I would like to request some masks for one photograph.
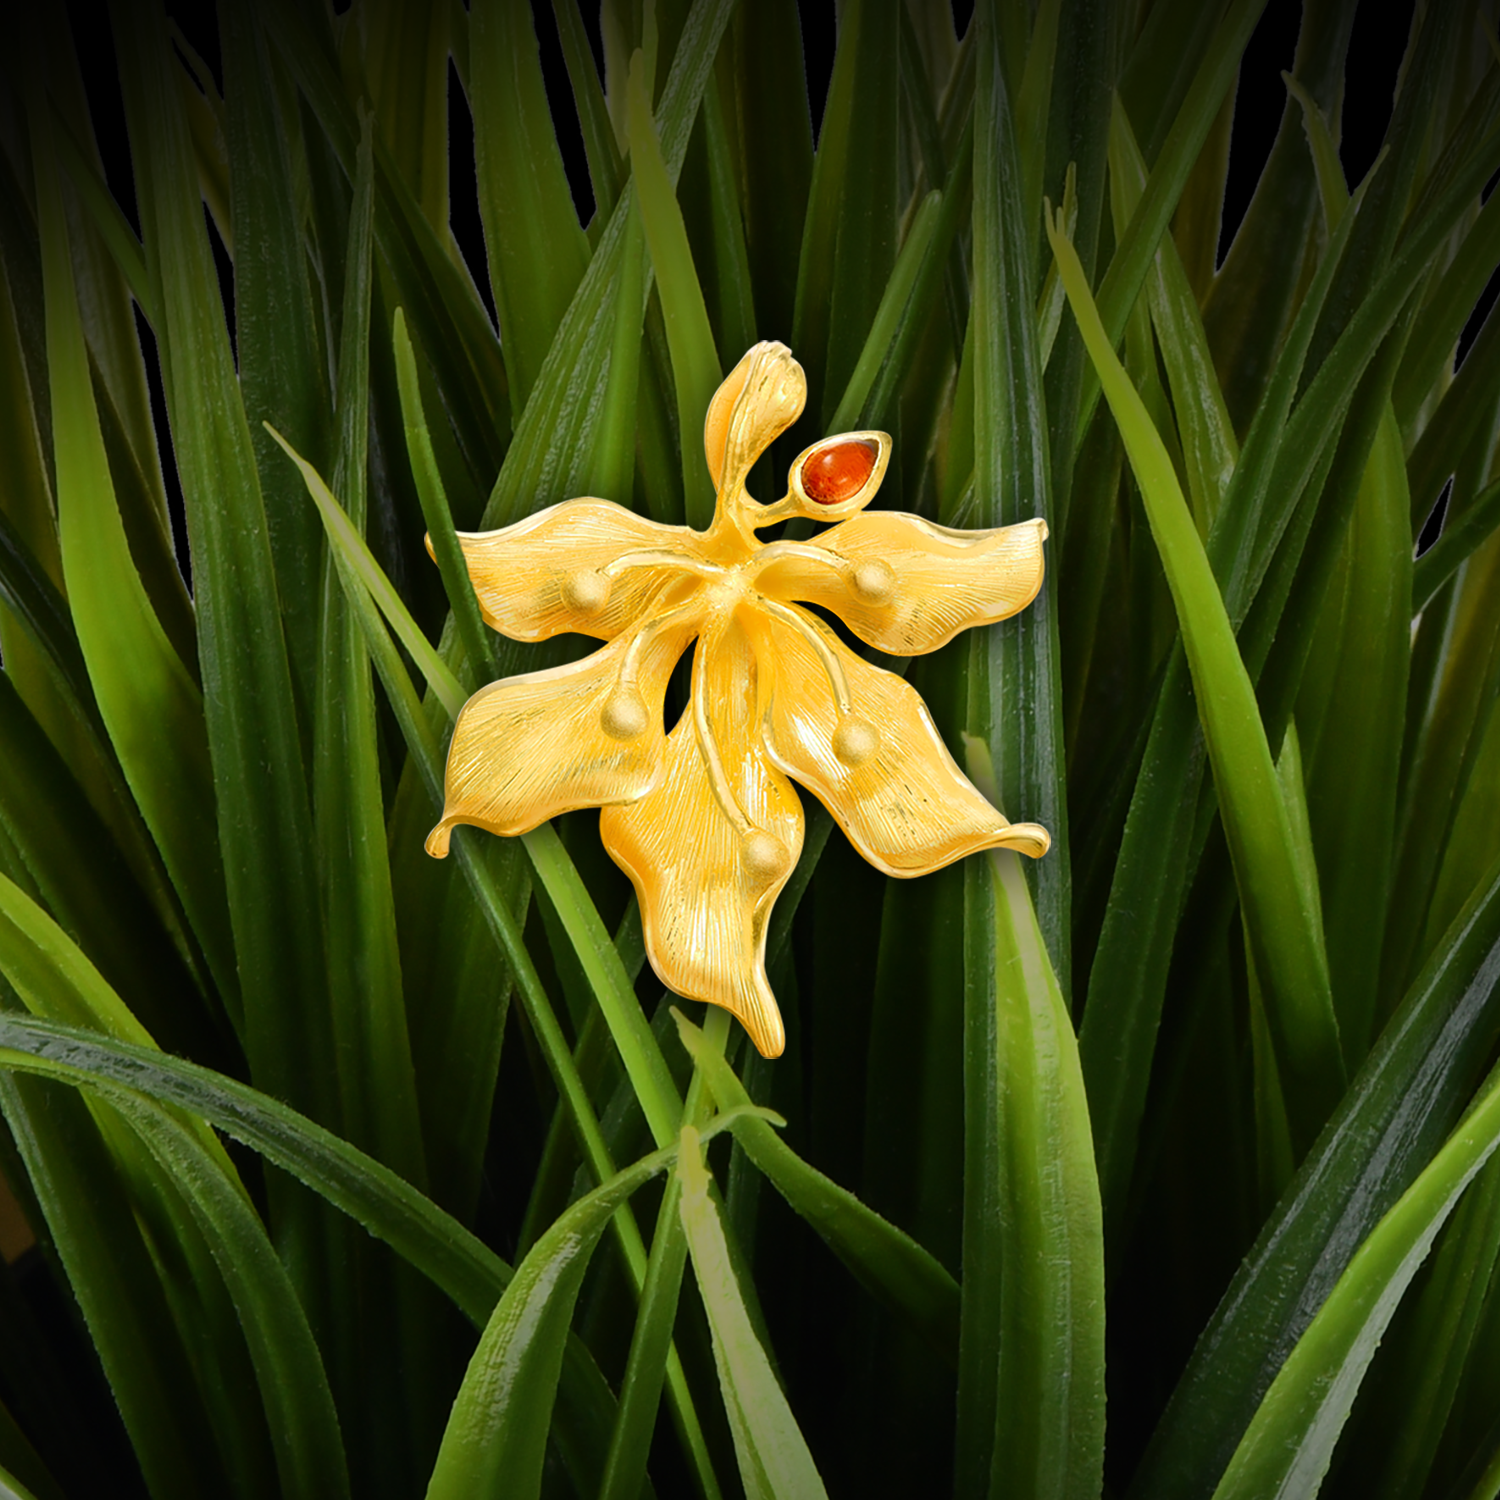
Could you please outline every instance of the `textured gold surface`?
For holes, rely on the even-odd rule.
[[[577,631],[610,643],[581,662],[495,683],[475,694],[460,713],[449,752],[443,817],[426,844],[440,858],[458,822],[513,836],[571,808],[600,806],[603,844],[636,885],[650,963],[672,991],[728,1008],[768,1058],[782,1052],[785,1032],[763,968],[769,913],[800,855],[804,818],[789,776],[822,800],[864,858],[892,876],[921,876],[979,849],[1007,846],[1040,857],[1050,838],[1037,824],[1011,824],[981,796],[949,756],[921,698],[900,677],[866,663],[802,604],[825,606],[872,646],[900,656],[930,652],[963,630],[1011,616],[1035,598],[1043,577],[1044,521],[966,533],[893,512],[863,514],[890,463],[891,439],[882,432],[837,433],[798,455],[783,500],[762,507],[743,488],[763,450],[800,415],[807,394],[802,370],[783,345],[762,342],[750,350],[716,392],[705,421],[705,455],[718,492],[714,520],[706,532],[657,524],[601,499],[570,500],[495,533],[460,537],[481,608],[491,627],[526,641]],[[818,504],[801,486],[802,467],[822,448],[862,440],[877,450],[869,479],[836,505]],[[690,702],[674,729],[664,733],[664,694],[674,665],[695,638]],[[809,541],[760,544],[756,530],[797,514],[835,525]]]

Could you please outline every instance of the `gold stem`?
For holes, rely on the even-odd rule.
[[[725,773],[706,713],[706,680],[707,638],[700,636],[695,651],[691,700],[697,743],[704,762],[711,788],[724,814],[743,839],[748,837],[755,831],[738,803]]]
[[[673,551],[664,549],[644,549],[623,554],[600,570],[605,577],[612,579],[620,573],[629,569],[646,566],[665,566],[706,578],[720,576],[726,571],[723,567]]]
[[[847,716],[850,711],[850,698],[847,680],[842,665],[822,635],[800,613],[762,594],[758,600],[762,607],[798,632],[817,654],[829,679],[834,694],[842,713]]]

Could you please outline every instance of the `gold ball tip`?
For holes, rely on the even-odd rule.
[[[649,720],[646,706],[638,693],[623,687],[611,694],[601,711],[600,722],[605,733],[616,740],[634,739],[646,730]]]
[[[561,591],[566,604],[583,614],[597,613],[607,603],[610,592],[610,580],[597,570],[581,570],[568,576],[561,585]]]
[[[451,828],[446,822],[442,822],[433,829],[425,843],[426,853],[435,858],[446,858],[449,852],[451,836]]]
[[[839,760],[849,767],[858,766],[873,756],[879,746],[879,735],[875,727],[865,720],[857,718],[847,718],[841,722],[835,732],[832,743],[834,751]]]
[[[770,879],[780,874],[786,866],[787,850],[781,840],[764,830],[756,830],[743,842],[742,853],[745,868],[751,875],[759,879]]]
[[[864,602],[875,604],[887,602],[895,592],[895,576],[890,566],[881,560],[876,559],[862,562],[855,568],[852,581],[854,592]]]

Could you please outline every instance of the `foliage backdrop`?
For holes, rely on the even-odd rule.
[[[920,1494],[1029,1498],[1500,1494],[1500,714],[1500,322],[1486,293],[1500,260],[1500,65],[1493,0],[1418,6],[1379,157],[1357,183],[1340,158],[1341,103],[1381,18],[1347,0],[1305,0],[1279,130],[1221,264],[1238,73],[1266,0],[992,0],[959,32],[942,4],[844,0],[817,136],[791,0],[606,0],[595,29],[576,3],[221,0],[209,62],[154,0],[115,0],[93,35],[42,5],[0,21],[0,1157],[39,1247],[0,1276],[0,1491],[56,1497]],[[446,864],[425,857],[452,715],[479,684],[565,658],[486,633],[448,543],[582,493],[701,526],[712,503],[698,425],[722,375],[758,337],[784,338],[808,371],[808,411],[751,482],[770,501],[793,455],[825,432],[880,427],[896,440],[880,504],[967,529],[1047,518],[1048,582],[1030,610],[909,666],[955,754],[1010,816],[1048,825],[1055,849],[1033,869],[1001,854],[900,883],[864,866],[818,806],[767,947],[789,1047],[767,1064],[725,1020],[663,994],[644,959],[638,910],[585,813],[506,841],[460,829]],[[471,270],[450,227],[450,91],[472,130],[483,263]],[[581,142],[594,208],[581,222],[558,139]],[[86,89],[77,47],[112,57]]]

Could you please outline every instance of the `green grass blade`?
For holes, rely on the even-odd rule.
[[[116,1098],[139,1092],[202,1117],[297,1177],[387,1243],[443,1290],[472,1322],[483,1328],[513,1272],[485,1245],[389,1169],[303,1116],[248,1086],[188,1062],[63,1025],[0,1015],[0,1046],[7,1069],[30,1071]],[[563,1368],[563,1420],[608,1433],[608,1390],[576,1341],[570,1338]]]
[[[587,1266],[602,1234],[636,1190],[678,1159],[676,1145],[658,1151],[610,1177],[571,1207],[545,1233],[521,1263],[486,1326],[459,1391],[427,1493],[428,1500],[455,1500],[482,1492],[527,1498],[540,1492],[546,1435],[551,1419],[567,1329]],[[704,1129],[707,1137],[736,1122],[738,1116],[720,1115]]]
[[[1428,1276],[1404,1300],[1365,1383],[1361,1406],[1357,1408],[1345,1441],[1360,1444],[1359,1452],[1350,1451],[1355,1472],[1372,1495],[1387,1500],[1441,1486],[1432,1468],[1473,1349],[1500,1247],[1500,1169],[1491,1159],[1466,1192],[1437,1240]]]
[[[58,158],[89,216],[147,321],[156,326],[159,316],[140,241],[126,216],[110,193],[98,169],[64,122],[56,118],[53,145]]]
[[[867,0],[840,7],[837,50],[819,135],[800,248],[792,345],[808,375],[808,411],[826,432],[834,407],[848,383],[895,260],[898,208],[896,193],[899,104],[899,27]]]
[[[1120,239],[1097,294],[1100,317],[1112,349],[1123,334],[1125,321],[1143,287],[1158,248],[1227,93],[1235,79],[1240,60],[1264,8],[1266,0],[1236,0],[1225,13],[1155,161],[1133,218]],[[1091,419],[1098,392],[1093,381],[1086,379],[1073,446],[1075,453]]]
[[[799,243],[786,227],[804,224],[813,169],[813,137],[804,63],[800,14],[792,0],[762,0],[753,10],[740,5],[735,12],[733,39],[737,113],[740,124],[740,204],[744,219],[747,252],[761,334],[790,342],[797,294]]]
[[[716,79],[710,81],[704,93],[703,116],[709,185],[707,203],[712,240],[712,277],[716,290],[714,298],[720,365],[731,369],[742,353],[757,341],[758,325],[736,178],[729,137],[729,126]]]
[[[286,471],[262,421],[286,432],[299,449],[326,463],[333,455],[332,401],[328,385],[328,354],[314,314],[314,293],[281,111],[277,106],[273,57],[254,4],[228,0],[222,11],[230,201],[239,246],[234,265],[234,352],[265,517],[293,686],[307,745],[317,691],[323,543],[316,517],[310,513],[295,476]]]
[[[682,1184],[679,1211],[713,1336],[714,1355],[747,1500],[773,1500],[791,1496],[812,1500],[826,1495],[823,1483],[745,1308],[718,1210],[709,1193],[711,1179],[703,1161],[701,1140],[708,1134],[684,1125],[676,1168]]]
[[[451,240],[439,237],[382,142],[376,141],[375,235],[378,254],[394,285],[394,299],[405,311],[418,347],[429,353],[469,483],[482,491],[505,456],[511,427],[505,368],[490,318],[462,262],[451,253]],[[261,19],[281,59],[301,91],[346,179],[353,182],[360,129],[356,110],[342,82],[333,38],[321,14],[282,0],[261,6]]]
[[[1500,480],[1487,487],[1469,503],[1463,516],[1445,527],[1437,541],[1415,561],[1412,574],[1411,613],[1413,617],[1420,614],[1465,561],[1500,527]]]
[[[1177,427],[1181,439],[1188,490],[1200,531],[1206,536],[1233,474],[1239,451],[1212,360],[1197,303],[1172,235],[1163,235],[1148,274],[1145,287],[1151,318],[1166,369]],[[1116,103],[1111,126],[1111,180],[1127,185],[1126,203],[1133,214],[1147,181],[1146,167],[1123,109]]]
[[[1314,843],[1318,849],[1324,923],[1332,990],[1347,1059],[1358,1060],[1368,1047],[1376,1012],[1383,910],[1391,881],[1401,740],[1406,704],[1410,652],[1411,540],[1404,464],[1395,413],[1386,410],[1364,472],[1346,542],[1349,586],[1339,627],[1324,612],[1313,653],[1337,644],[1322,677],[1315,678],[1304,722],[1319,725],[1315,746],[1310,738],[1308,794]]]
[[[1047,418],[1043,395],[1033,296],[1014,289],[1034,287],[1036,279],[1029,249],[1031,235],[1021,219],[1022,183],[992,17],[985,10],[973,43],[980,48],[975,112],[973,304],[967,360],[974,361],[976,517],[979,526],[1014,525],[1037,515],[1052,523]],[[1055,579],[1049,576],[1036,600],[1016,618],[970,634],[968,730],[988,743],[1000,805],[1007,817],[1041,823],[1053,835],[1053,850],[1029,872],[1043,934],[1065,994],[1070,991],[1071,893]]]
[[[737,1130],[736,1139],[747,1156],[873,1295],[902,1314],[951,1363],[957,1347],[959,1288],[945,1269],[924,1248],[796,1154],[764,1123],[748,1118]],[[674,1011],[680,1037],[706,1078],[721,1111],[748,1107],[752,1100],[728,1063],[705,1044],[703,1032]]]
[[[1204,305],[1204,321],[1219,367],[1225,371],[1224,394],[1236,430],[1245,431],[1265,393],[1267,377],[1277,362],[1276,353],[1296,312],[1319,208],[1314,167],[1305,137],[1303,109],[1288,95],[1272,148],[1245,214]],[[1293,71],[1321,109],[1332,112],[1343,95],[1345,64],[1354,15],[1346,6],[1330,3],[1306,6],[1303,10]]]
[[[1228,613],[1166,453],[1138,397],[1111,350],[1071,247],[1053,232],[1053,245],[1070,299],[1136,473],[1176,607],[1259,976],[1263,985],[1296,1147],[1305,1150],[1343,1092],[1345,1078],[1321,928],[1297,887],[1287,809],[1279,790],[1254,691],[1237,646]]]
[[[631,507],[634,497],[637,438],[637,415],[641,407],[638,384],[642,377],[651,380],[649,370],[642,367],[642,311],[647,274],[645,232],[637,216],[626,227],[615,307],[608,382],[603,393],[603,410],[594,438],[594,455],[588,493]],[[666,485],[652,482],[654,473],[646,479],[646,505],[654,519],[663,518]],[[643,469],[654,467],[647,459],[644,441],[642,445]]]
[[[965,1226],[957,1485],[959,1492],[994,1495],[1080,1497],[1097,1494],[1102,1480],[1104,1421],[1104,1266],[1101,1210],[1086,1097],[1071,1023],[1016,854],[1003,853],[970,862],[965,871]],[[984,747],[970,743],[971,766],[984,781]]]
[[[566,1212],[534,1246],[517,1270],[489,1321],[461,1385],[426,1492],[427,1500],[465,1500],[477,1494],[503,1495],[521,1500],[539,1495],[549,1427],[567,1331],[586,1270],[602,1234],[631,1193],[668,1164],[660,1153],[609,1179]]]
[[[164,355],[166,393],[192,545],[208,733],[250,1064],[255,1078],[278,1094],[333,1116],[336,1106],[322,981],[323,957],[306,775],[264,505],[183,126],[168,79],[171,62],[159,17],[140,7],[121,5],[113,11],[148,259],[165,317],[157,332]]]
[[[1424,932],[1430,936],[1428,915],[1442,857],[1483,749],[1488,723],[1494,719],[1496,690],[1500,683],[1500,626],[1490,605],[1495,580],[1500,574],[1500,544],[1492,540],[1466,564],[1448,625],[1441,675],[1430,703],[1412,706],[1425,717],[1405,772],[1394,880],[1389,900],[1382,980],[1387,996],[1423,961]]]
[[[1493,1080],[1455,1133],[1363,1241],[1273,1381],[1214,1493],[1216,1500],[1246,1500],[1316,1493],[1359,1384],[1401,1297],[1465,1187],[1500,1144],[1500,1082]]]
[[[435,554],[460,640],[472,672],[479,675],[490,669],[492,652],[456,534],[423,407],[416,364],[403,312],[397,308],[393,338],[408,455],[428,529],[428,541]]]
[[[49,1237],[67,1277],[154,1500],[201,1500],[201,1495],[232,1492],[214,1449],[198,1383],[179,1338],[142,1233],[97,1128],[80,1102],[56,1095],[34,1081],[0,1077],[0,1107],[46,1221]]]
[[[357,36],[364,83],[372,102],[379,131],[395,169],[441,241],[449,241],[448,61],[450,50],[450,25],[456,20],[453,7],[416,0],[376,0],[361,7]],[[472,90],[475,46],[471,27],[468,87]]]
[[[549,109],[530,11],[507,0],[479,0],[472,13],[470,47],[470,96],[474,114],[479,203],[515,421],[520,418],[560,324],[588,266],[589,246],[577,219]]]
[[[1500,865],[1496,865],[1454,924],[1359,1070],[1340,1108],[1271,1215],[1203,1333],[1141,1463],[1130,1494],[1171,1500],[1201,1493],[1221,1475],[1285,1358],[1369,1231],[1417,1178],[1459,1121],[1500,1027]]]
[[[46,272],[49,376],[56,444],[59,526],[64,572],[72,602],[72,617],[100,713],[138,806],[157,844],[222,996],[235,1014],[237,982],[218,840],[203,831],[204,811],[216,805],[201,693],[164,633],[133,564],[114,493],[100,428],[68,257],[67,234],[53,170],[46,154],[48,118],[35,110],[31,126],[39,148],[37,177]]]
[[[595,432],[602,413],[598,397],[610,382],[608,352],[613,339],[614,319],[609,315],[622,269],[629,222],[636,215],[634,187],[626,185],[603,230],[584,277],[553,342],[486,506],[484,527],[507,525],[545,504],[584,493],[592,471]],[[683,29],[657,112],[657,129],[668,178],[675,184],[702,96],[733,7],[732,0],[696,0]],[[580,370],[587,373],[589,384],[577,385]]]
[[[447,716],[455,718],[467,695],[459,679],[420,630],[406,606],[344,510],[317,470],[273,430],[272,434],[297,467],[323,521],[340,567],[358,580],[359,587],[379,609],[436,694]]]
[[[674,374],[688,524],[704,531],[712,517],[713,486],[702,444],[694,439],[723,375],[682,217],[653,124],[643,59],[638,55],[631,62],[627,116],[633,185],[659,292]]]
[[[147,896],[137,884],[111,834],[93,810],[66,763],[16,693],[7,674],[0,674],[0,759],[7,771],[0,783],[0,821],[46,907],[66,929],[80,936],[91,958],[154,1034],[160,1035],[173,1050],[186,1048],[216,1056],[225,1043],[205,1025],[203,998]]]
[[[659,1048],[652,1037],[620,958],[578,873],[549,824],[522,836],[538,878],[543,882],[614,1037],[654,1135],[664,1142],[674,1135],[682,1105]],[[420,632],[341,507],[311,465],[283,444],[302,474],[329,527],[330,540],[348,579],[355,578],[386,616],[423,671],[450,718],[456,716],[465,698],[462,687]],[[429,771],[437,770],[435,754]]]
[[[663,1147],[671,1141],[682,1108],[681,1099],[635,994],[632,982],[584,884],[551,824],[544,824],[522,838],[535,871],[563,925],[594,996],[603,1013],[653,1135]]]
[[[641,1492],[678,1310],[688,1248],[680,1213],[681,1182],[674,1173],[666,1184],[653,1235],[650,1258],[624,1376],[621,1381],[619,1409],[599,1490],[600,1500],[628,1500]],[[709,1113],[710,1095],[702,1069],[695,1068],[684,1107],[683,1123],[702,1127]],[[702,1036],[706,1054],[720,1060],[730,1031],[730,1017],[726,1011],[711,1007]],[[766,1123],[740,1110],[737,1135]],[[721,1104],[721,1110],[728,1114],[736,1106]]]
[[[832,433],[858,429],[872,388],[907,317],[916,282],[927,263],[939,223],[944,195],[934,189],[923,198],[891,271],[866,340],[828,426]]]
[[[596,220],[601,226],[612,210],[620,189],[621,162],[591,45],[579,8],[578,0],[553,0],[553,10],[580,124],[596,207]]]
[[[488,865],[464,836],[454,843],[458,862],[472,886],[477,902],[514,974],[526,1014],[576,1130],[589,1168],[601,1183],[614,1173],[611,1155],[561,1029],[518,926]],[[376,609],[365,579],[368,573],[389,591],[389,584],[316,472],[289,450],[325,516],[343,521],[329,530],[344,590],[356,610],[372,659],[384,683],[434,810],[441,805],[440,759],[434,731]],[[609,938],[585,891],[559,845],[555,857],[545,828],[526,837],[537,873],[554,877],[553,903],[564,918],[579,923],[569,932],[586,970],[593,964],[607,990],[595,990],[607,1017],[624,1020],[615,1038],[635,1082],[641,1080],[643,1106],[649,1109],[653,1091],[646,1082],[661,1052],[649,1034],[637,1042],[639,1009],[616,952],[613,966],[608,964]],[[706,1455],[681,1365],[674,1352],[667,1370],[675,1417],[695,1460]],[[648,1256],[634,1221],[623,1208],[615,1226],[637,1292],[644,1284]],[[464,694],[447,667],[423,640],[433,675],[429,680],[452,718],[460,708]],[[395,617],[414,627],[398,598]],[[700,1483],[712,1486],[712,1472],[700,1467]]]
[[[362,634],[343,595],[335,562],[324,559],[313,742],[314,817],[328,946],[328,989],[345,1133],[422,1187],[426,1169],[406,1019],[378,758],[374,692]],[[336,476],[356,528],[365,522],[368,429],[373,153],[368,131],[360,149],[345,274],[337,396],[339,434]]]
[[[1103,926],[1091,969],[1080,1046],[1089,1086],[1106,1219],[1116,1224],[1133,1167],[1173,944],[1194,850],[1198,799],[1206,765],[1185,656],[1174,649],[1153,712],[1118,855],[1100,851],[1114,869]],[[1208,545],[1232,620],[1242,620],[1269,559],[1257,549],[1264,513],[1281,498],[1274,485],[1277,461],[1308,345],[1335,267],[1355,221],[1356,205],[1340,224],[1281,351]]]
[[[294,1175],[390,1245],[440,1287],[469,1319],[482,1327],[511,1274],[505,1263],[470,1233],[391,1170],[287,1106],[242,1083],[192,1063],[70,1025],[7,1015],[0,1017],[0,1048],[4,1048],[5,1066],[105,1092],[112,1099],[122,1090],[135,1090],[200,1117]]]
[[[65,14],[49,10],[37,13],[47,50],[47,92],[58,126],[54,142],[76,187],[73,161],[92,179],[96,202],[81,213],[69,207],[76,277],[91,290],[81,311],[87,341],[100,376],[101,403],[117,409],[126,445],[144,480],[139,513],[129,519],[163,541],[172,584],[182,591],[172,559],[166,496],[159,463],[146,368],[130,301],[137,291],[130,274],[116,257],[118,251],[133,251],[137,269],[141,265],[139,244],[127,223],[121,236],[101,227],[95,209],[112,219],[118,212],[102,185],[102,164],[82,71]],[[89,190],[79,187],[80,198],[91,197]],[[92,219],[99,233],[85,226]]]
[[[1429,297],[1398,374],[1394,394],[1399,421],[1409,442],[1417,435],[1415,428],[1453,358],[1458,340],[1500,259],[1500,205],[1491,194],[1463,241],[1461,246]]]
[[[191,1205],[233,1297],[251,1353],[276,1452],[282,1494],[322,1500],[349,1494],[348,1477],[338,1419],[316,1344],[285,1268],[235,1179],[230,1179],[193,1133],[158,1106],[116,1098],[115,1105]]]

